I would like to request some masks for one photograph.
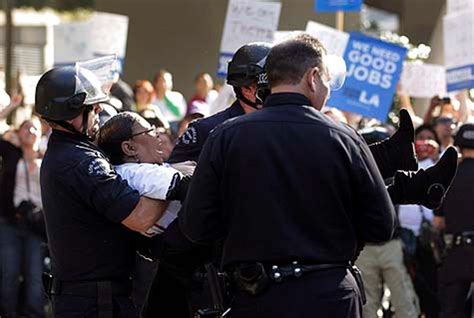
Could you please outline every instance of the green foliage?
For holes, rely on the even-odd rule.
[[[55,9],[59,11],[70,11],[78,9],[84,9],[82,8],[90,9],[94,7],[95,1],[93,0],[14,0],[15,6],[18,7],[30,7],[36,9],[40,9],[48,7]]]

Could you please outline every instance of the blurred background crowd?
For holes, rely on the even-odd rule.
[[[43,317],[48,306],[41,287],[41,274],[49,265],[47,242],[41,216],[41,196],[39,182],[39,170],[50,132],[49,127],[35,116],[32,110],[31,90],[18,74],[17,79],[0,90],[0,307],[0,317]],[[437,317],[439,312],[437,270],[440,260],[439,252],[435,243],[435,235],[427,237],[427,233],[442,233],[445,226],[444,219],[423,206],[407,205],[397,207],[400,227],[394,239],[386,244],[366,247],[359,257],[358,263],[367,281],[366,288],[373,291],[363,315],[370,317],[391,317],[395,311],[397,317]],[[105,105],[100,120],[104,121],[118,112],[133,111],[144,117],[160,134],[165,160],[171,152],[178,137],[185,134],[189,123],[214,114],[226,108],[235,98],[232,88],[215,77],[215,69],[193,58],[176,64],[193,64],[190,69],[197,70],[193,76],[174,78],[172,73],[165,69],[154,68],[157,63],[136,58],[131,63],[142,65],[123,77],[117,72],[114,84],[111,89],[112,105]],[[474,90],[465,89],[439,96],[434,90],[431,99],[419,100],[406,95],[399,89],[393,98],[391,111],[385,122],[326,106],[322,111],[334,120],[348,124],[358,130],[369,143],[377,142],[389,137],[397,129],[399,108],[407,108],[411,115],[415,126],[415,146],[420,168],[426,168],[435,164],[447,147],[453,145],[454,138],[460,126],[466,123],[474,123]],[[396,37],[395,41],[410,47],[409,58],[422,60],[429,48],[410,45],[407,37]],[[393,20],[393,14],[380,14],[376,20],[364,20],[361,27],[369,31]],[[139,38],[128,39],[133,43],[141,42],[144,47],[148,41],[159,40],[159,34],[152,38],[144,34]],[[166,61],[160,61],[162,67],[181,69],[174,64],[167,65]],[[130,74],[139,73],[137,69],[146,71],[143,76],[133,78]],[[15,63],[19,72],[21,64],[19,57]],[[178,82],[182,92],[175,89],[174,81]],[[72,9],[73,5],[67,5],[61,9]],[[111,5],[102,0],[102,6]],[[173,51],[171,42],[167,50]],[[91,2],[85,1],[90,10]],[[194,50],[188,47],[189,54]]]

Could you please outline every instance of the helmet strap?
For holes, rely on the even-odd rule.
[[[253,102],[248,99],[244,96],[242,92],[241,87],[234,87],[234,91],[236,95],[237,99],[238,99],[242,101],[253,108],[258,110],[259,103]]]
[[[83,119],[83,125],[82,132],[77,130],[72,124],[68,122],[63,120],[59,120],[45,119],[50,122],[56,124],[69,131],[72,133],[77,134],[83,135],[85,137],[90,141],[94,141],[95,138],[93,136],[89,136],[88,131],[88,116],[94,107],[90,105],[86,105],[82,113]]]

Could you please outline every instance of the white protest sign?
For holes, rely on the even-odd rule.
[[[444,59],[447,72],[447,83],[448,91],[451,91],[474,87],[474,10],[468,10],[445,16],[443,20],[444,42]]]
[[[36,87],[39,80],[41,76],[20,75],[20,85],[21,85],[24,97],[24,103],[27,105],[33,105],[35,102],[35,97]]]
[[[423,98],[430,98],[436,95],[442,96],[446,95],[446,71],[444,67],[440,65],[426,64],[404,63],[402,74],[400,80],[400,89],[402,94],[407,96]]]
[[[227,72],[227,64],[234,52],[244,44],[252,42],[265,42],[272,43],[275,32],[278,26],[281,7],[281,3],[277,2],[262,2],[243,0],[229,0],[221,44],[219,61],[218,76],[225,77]]]
[[[462,11],[469,10],[474,10],[474,1],[472,0],[448,0],[447,3],[447,13],[448,15]]]
[[[91,47],[89,42],[91,37],[91,30],[87,22],[74,22],[70,23],[60,24],[54,26],[54,65],[72,63],[79,60],[84,60],[90,58],[92,55]]]
[[[95,12],[88,20],[81,22],[65,23],[54,26],[54,50],[55,54],[54,65],[71,64],[77,61],[81,61],[115,53],[122,62],[125,57],[128,27],[128,17],[120,15],[100,12]]]
[[[304,33],[304,31],[276,31],[274,34],[273,44],[277,44],[284,41],[289,38],[293,36],[295,36],[299,34]]]
[[[120,58],[125,58],[128,28],[128,16],[107,13],[97,12],[93,14],[93,15],[90,21],[94,36],[92,37],[93,43],[92,47],[95,55],[104,56],[102,55],[116,54]]]
[[[326,49],[328,54],[333,54],[343,57],[349,38],[349,34],[319,23],[311,21],[308,21],[306,27],[306,32],[311,35],[317,38],[323,44]]]
[[[445,16],[443,20],[444,26],[444,52],[445,66],[448,68],[456,67],[474,63],[474,10],[470,10],[447,16]]]

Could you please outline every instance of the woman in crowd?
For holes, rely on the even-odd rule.
[[[421,205],[400,205],[398,208],[400,225],[402,229],[402,235],[406,235],[405,238],[410,237],[412,243],[405,244],[413,245],[406,250],[413,254],[411,255],[406,254],[408,267],[414,282],[415,290],[419,298],[421,311],[426,318],[433,318],[438,317],[439,307],[436,294],[436,263],[430,246],[427,246],[426,238],[421,236],[423,227],[430,226],[433,219],[433,211]],[[440,149],[440,144],[435,131],[431,125],[425,124],[418,127],[415,131],[415,146],[420,168],[426,169],[433,165],[438,161]]]
[[[169,123],[164,116],[158,106],[151,103],[154,97],[154,89],[152,85],[149,81],[145,80],[137,80],[133,88],[135,103],[135,108],[138,114],[145,118],[150,124],[156,127],[162,127],[169,131],[170,126]]]
[[[44,317],[44,300],[41,282],[44,260],[42,249],[44,238],[44,224],[42,220],[42,207],[39,178],[39,174],[41,162],[38,149],[41,136],[41,125],[39,119],[33,118],[23,122],[17,131],[7,132],[0,141],[0,155],[3,161],[0,182],[0,232],[1,302],[2,317],[16,317],[22,314],[28,317]],[[25,297],[21,300],[23,312],[18,312],[19,304],[20,274],[24,280]]]

